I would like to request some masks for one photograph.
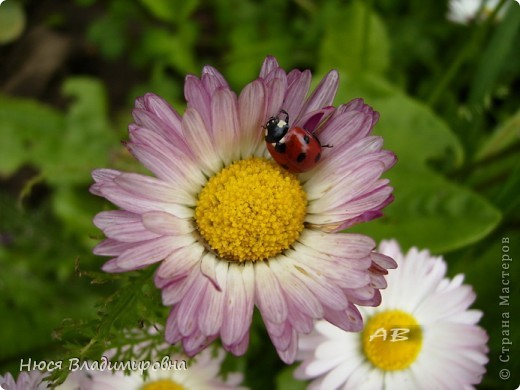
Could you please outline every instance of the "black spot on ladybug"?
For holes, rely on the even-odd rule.
[[[288,165],[284,164],[282,164],[281,167],[285,169],[289,169]]]
[[[297,162],[303,162],[301,161],[305,160],[306,156],[306,153],[302,153],[304,152],[300,153],[297,157]]]
[[[275,145],[275,149],[277,152],[282,154],[286,152],[287,145],[284,143],[276,143]]]
[[[318,162],[319,161],[321,157],[321,153],[318,153],[315,158],[315,162]]]
[[[304,142],[307,144],[311,143],[310,142],[310,140],[309,136],[305,135],[303,138]]]

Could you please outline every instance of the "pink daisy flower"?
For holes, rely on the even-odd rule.
[[[125,272],[161,262],[155,274],[155,285],[162,290],[163,303],[172,307],[165,329],[166,340],[171,343],[181,342],[187,354],[195,355],[219,336],[225,349],[238,356],[246,352],[254,307],[258,308],[274,345],[283,361],[291,364],[296,354],[298,333],[311,332],[314,320],[323,318],[347,331],[360,331],[363,325],[357,306],[377,306],[381,301],[379,289],[386,287],[384,276],[395,264],[391,258],[374,252],[375,241],[363,235],[337,233],[355,224],[376,218],[392,199],[392,189],[381,175],[396,162],[393,153],[382,150],[383,138],[369,134],[380,116],[359,98],[336,108],[332,104],[338,85],[337,71],[329,72],[310,95],[311,72],[307,70],[285,72],[272,56],[264,61],[258,78],[247,85],[237,97],[223,77],[214,67],[204,66],[201,79],[189,74],[185,83],[186,110],[182,116],[160,97],[150,94],[138,99],[133,114],[135,123],[130,125],[128,149],[155,177],[104,169],[94,171],[92,193],[106,198],[122,209],[99,213],[93,221],[108,237],[93,250],[95,254],[113,257],[102,268],[108,272]],[[266,150],[263,128],[269,118],[282,111],[287,111],[292,123],[318,135],[322,143],[334,146],[324,149],[322,158],[311,171],[298,175],[288,172],[273,161]]]

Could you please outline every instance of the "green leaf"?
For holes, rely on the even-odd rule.
[[[113,17],[115,16],[110,14],[95,21],[90,25],[87,34],[88,39],[96,45],[105,57],[112,60],[118,58],[123,52],[127,46],[127,42],[124,22],[121,18]]]
[[[258,76],[259,66],[267,55],[274,55],[282,66],[287,66],[290,62],[295,63],[301,62],[301,48],[304,44],[312,27],[308,18],[303,19],[298,11],[299,4],[290,4],[286,1],[267,0],[263,2],[238,2],[234,4],[222,1],[219,16],[219,23],[223,26],[229,26],[229,43],[230,47],[225,56],[226,77],[233,87],[240,88]],[[303,31],[298,27],[302,23],[306,23]],[[309,50],[305,50],[305,55],[312,55]],[[288,14],[292,14],[290,18],[286,18]],[[297,45],[292,43],[297,40]]]
[[[141,4],[153,15],[159,19],[165,21],[171,21],[175,20],[175,6],[176,0],[140,0]]]
[[[0,176],[9,176],[17,170],[24,162],[28,156],[24,143],[24,138],[22,137],[17,129],[15,124],[2,121],[3,114],[1,105],[0,107],[0,132],[2,135],[2,141],[0,144]]]
[[[199,0],[140,0],[141,4],[152,14],[159,19],[166,22],[173,21],[181,21],[186,19],[197,7],[199,3]]]
[[[428,165],[431,161],[436,161],[449,159],[452,166],[457,167],[461,166],[464,158],[463,150],[458,139],[446,124],[426,106],[420,102],[404,94],[375,74],[365,73],[353,78],[340,80],[340,85],[336,98],[336,102],[344,103],[354,98],[361,97],[376,110],[380,113],[381,117],[375,128],[376,133],[385,137],[385,147],[393,151],[398,157],[400,167],[405,165],[413,170],[430,172]]]
[[[66,118],[68,129],[81,128],[91,133],[92,136],[101,136],[105,131],[108,125],[107,116],[107,100],[105,90],[103,84],[98,80],[86,77],[76,77],[66,80],[63,86],[63,93],[67,96],[71,97],[74,101],[68,111]],[[82,138],[70,138],[71,141],[82,141]]]
[[[46,181],[52,184],[63,183],[90,183],[90,171],[94,168],[106,165],[108,158],[108,149],[117,143],[116,135],[109,127],[107,116],[107,102],[103,86],[99,81],[87,78],[74,78],[66,81],[64,85],[64,93],[75,99],[65,117],[53,109],[32,100],[0,97],[0,128],[2,135],[6,134],[6,142],[0,143],[0,174],[10,175],[23,164],[29,163],[40,169]]]
[[[164,63],[156,62],[153,66],[150,72],[150,78],[146,83],[140,84],[132,88],[129,95],[133,97],[138,96],[142,96],[151,91],[163,98],[175,107],[179,112],[183,112],[183,109],[186,103],[183,94],[183,83],[169,73],[169,66]],[[131,121],[130,110],[127,110],[128,114],[124,114],[129,116],[124,123]],[[122,137],[127,137],[126,131]]]
[[[276,383],[277,389],[282,390],[303,390],[307,388],[307,384],[305,381],[301,381],[294,378],[293,374],[296,367],[286,367],[277,375],[276,379]]]
[[[324,3],[323,16],[325,31],[321,46],[319,66],[320,72],[323,73],[332,68],[338,68],[350,75],[362,72],[373,72],[380,75],[389,67],[389,50],[390,46],[386,29],[383,22],[370,8],[365,2],[355,1],[347,5],[340,5],[336,1]]]
[[[432,172],[422,172],[404,167],[396,166],[388,175],[394,188],[395,201],[385,209],[385,215],[382,219],[358,226],[354,230],[368,234],[379,240],[384,239],[396,238],[405,249],[414,246],[429,249],[433,252],[440,253],[457,249],[478,241],[490,233],[498,224],[501,218],[500,212],[489,203],[486,199],[464,187],[448,181]]]
[[[69,184],[73,183],[80,184],[91,182],[90,171],[95,168],[103,166],[107,164],[109,150],[117,141],[115,134],[110,128],[107,117],[107,102],[105,92],[101,83],[97,80],[85,77],[67,79],[63,87],[63,92],[74,99],[65,117],[65,129],[60,136],[59,142],[54,145],[53,152],[46,161],[41,162],[47,180],[52,184],[65,183]]]
[[[173,34],[165,28],[155,28],[147,30],[143,35],[142,45],[142,52],[138,53],[142,59],[146,59],[146,61],[154,60],[154,62],[160,64],[164,63],[171,66],[182,74],[191,73],[198,71],[193,51],[193,46],[196,35],[196,31],[193,25],[187,25],[181,30],[182,34]]]
[[[395,201],[384,210],[386,217],[348,230],[366,233],[377,239],[396,238],[405,248],[413,245],[430,249],[434,252],[444,252],[456,249],[477,241],[491,232],[497,225],[501,218],[500,212],[484,198],[469,189],[448,180],[434,169],[434,165],[449,170],[461,165],[463,160],[463,152],[460,144],[447,125],[428,108],[419,102],[397,91],[392,92],[387,83],[372,81],[378,77],[374,75],[365,75],[345,83],[340,88],[339,101],[347,101],[349,96],[353,92],[362,96],[369,96],[368,101],[381,114],[381,118],[375,129],[375,133],[383,136],[385,140],[385,148],[395,152],[399,162],[386,174],[394,188]],[[380,93],[377,93],[377,85],[382,86]],[[366,88],[367,94],[362,92]]]
[[[10,175],[24,163],[44,164],[47,159],[55,153],[57,143],[65,124],[62,115],[53,109],[35,101],[23,99],[0,96],[0,131],[3,139],[0,143],[0,175]]]
[[[4,3],[0,4],[0,45],[15,41],[23,32],[25,27],[26,21],[25,13],[22,5],[18,2],[10,0]]]
[[[374,104],[375,108],[381,115],[381,120],[377,127],[379,133],[384,134],[386,144],[398,155],[401,166],[406,165],[415,170],[426,171],[428,161],[450,159],[453,166],[461,166],[463,159],[463,150],[457,138],[451,131],[448,126],[427,107],[418,101],[403,94],[397,93],[392,96],[377,100]]]
[[[78,188],[63,185],[56,188],[53,194],[53,211],[64,223],[66,232],[76,232],[82,240],[86,248],[92,248],[97,242],[91,238],[99,234],[99,231],[93,226],[92,218],[95,213],[100,210],[101,204],[99,198],[95,197],[87,191],[82,186]]]

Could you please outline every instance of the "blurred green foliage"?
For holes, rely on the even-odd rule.
[[[0,12],[0,25],[2,26],[0,29],[0,44],[3,44],[11,42],[17,39],[22,33],[24,29],[26,23],[25,14],[22,7],[19,3],[13,2],[9,2],[2,8],[2,12]]]
[[[19,12],[7,23],[0,22],[0,44],[16,38],[16,29],[43,25],[73,40],[76,49],[42,93],[32,96],[0,95],[0,316],[0,373],[18,371],[20,358],[47,359],[70,356],[97,359],[108,341],[124,343],[122,328],[164,323],[165,311],[150,280],[153,269],[113,278],[97,272],[103,260],[90,254],[101,233],[91,223],[94,214],[111,206],[88,193],[91,170],[99,166],[135,171],[142,170],[117,141],[126,137],[133,98],[150,90],[162,96],[183,112],[183,79],[186,73],[198,74],[205,63],[218,67],[236,91],[257,76],[263,57],[274,54],[284,68],[311,68],[318,77],[334,67],[342,76],[336,105],[361,96],[382,114],[375,131],[385,138],[385,147],[396,152],[399,162],[388,174],[395,189],[395,202],[386,208],[384,217],[354,229],[378,238],[397,238],[405,249],[415,245],[444,255],[450,265],[450,274],[463,273],[479,295],[475,306],[485,313],[482,323],[490,335],[490,362],[481,389],[514,388],[520,381],[520,359],[508,364],[513,375],[508,382],[498,379],[501,330],[499,299],[502,268],[500,262],[502,239],[508,237],[513,258],[519,254],[520,184],[520,97],[515,92],[520,88],[520,51],[513,49],[520,39],[520,7],[504,2],[505,17],[460,25],[446,21],[447,2],[308,0],[133,0],[77,0],[68,5],[30,0],[11,5],[16,0],[9,0],[0,7],[0,21],[10,12]],[[253,388],[302,389],[303,385],[292,378],[292,367],[284,368],[269,342],[260,320],[255,316],[249,351],[244,358],[227,357],[226,369],[245,371],[246,383]],[[511,312],[518,312],[519,273],[514,262],[511,274]],[[14,53],[18,40],[0,47],[0,70],[11,69],[3,59]],[[518,331],[510,336],[515,346],[520,344]],[[9,74],[0,72],[3,81],[8,80]],[[517,317],[511,328],[519,329]]]

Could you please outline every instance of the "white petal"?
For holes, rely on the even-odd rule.
[[[339,76],[338,71],[332,70],[322,79],[316,88],[307,100],[303,108],[302,107],[302,112],[307,112],[317,110],[326,106],[332,105],[338,86],[339,80]]]
[[[142,164],[159,178],[182,188],[191,194],[195,194],[205,182],[199,169],[198,172],[193,169],[189,168],[191,164],[184,163],[184,167],[181,167],[180,161],[166,155],[159,150],[149,145],[131,142],[126,145],[128,149]],[[191,181],[187,181],[188,173]]]
[[[363,365],[358,361],[353,362],[349,361],[346,361],[341,364],[325,375],[324,382],[323,380],[322,385],[323,389],[336,389],[341,388],[344,383],[346,382],[347,378],[351,375]],[[353,386],[352,389],[356,389]],[[337,347],[340,348],[339,344]]]
[[[266,113],[266,94],[264,85],[261,81],[257,80],[245,86],[238,99],[239,115],[241,136],[240,137],[241,157],[246,158],[254,154],[257,149],[259,144],[263,142],[263,129]]]
[[[192,75],[188,75],[185,79],[184,91],[186,100],[189,108],[195,109],[200,115],[206,129],[210,129],[212,125],[211,117],[210,100],[210,96],[208,92],[205,88],[201,80],[196,77]]]
[[[189,336],[198,332],[198,327],[197,314],[200,309],[199,305],[204,304],[202,300],[205,295],[206,288],[212,288],[211,283],[206,278],[201,275],[199,270],[192,270],[199,275],[197,275],[187,290],[182,301],[179,302],[178,323],[179,330],[183,336]]]
[[[292,251],[287,253],[288,262],[284,262],[283,266],[310,289],[322,303],[335,310],[345,309],[347,307],[348,303],[343,292],[339,287],[332,283],[325,277],[315,270],[305,265],[298,262],[298,251]]]
[[[274,323],[282,323],[287,317],[288,312],[287,305],[283,292],[279,284],[278,280],[274,275],[271,269],[267,266],[265,262],[257,262],[254,264],[255,274],[255,301],[264,318]]]
[[[145,227],[152,232],[162,235],[180,235],[189,233],[194,230],[194,226],[186,219],[179,218],[169,213],[158,211],[152,211],[142,214],[142,222]]]
[[[283,103],[287,88],[287,81],[285,77],[283,78],[276,78],[267,83],[267,95],[268,99],[266,111],[268,117],[274,116],[278,114],[280,109]]]
[[[204,250],[203,246],[196,242],[181,248],[180,248],[175,251],[163,261],[157,270],[156,275],[163,279],[166,284],[169,280],[175,280],[187,276],[195,265],[199,262],[202,257]],[[158,285],[159,289],[163,286]]]
[[[206,288],[206,292],[199,309],[198,318],[199,330],[206,335],[216,335],[221,328],[224,317],[224,309],[227,304],[225,299],[226,295],[226,286],[225,282],[227,271],[227,264],[223,267],[219,267],[219,272],[223,275],[219,276],[222,281],[219,284],[219,289],[218,291],[212,283]],[[215,279],[219,279],[217,276]]]
[[[150,211],[164,211],[172,214],[180,218],[189,218],[193,217],[193,209],[179,204],[163,202],[141,197],[138,195],[128,192],[115,183],[113,182],[107,182],[100,185],[99,190],[104,197],[119,207],[128,211],[139,214]]]
[[[214,141],[209,133],[209,129],[206,128],[199,113],[195,110],[189,107],[188,107],[183,117],[183,133],[189,146],[201,165],[202,170],[209,176],[219,171],[222,167],[222,162],[214,144]]]
[[[213,140],[216,149],[226,166],[233,161],[237,160],[240,154],[240,143],[237,146],[237,141],[240,142],[240,134],[237,106],[237,99],[235,94],[228,89],[219,89],[214,93],[211,103],[213,126]]]
[[[303,105],[311,83],[312,75],[308,69],[301,72],[297,70],[293,70],[287,74],[288,85],[284,107],[290,117],[295,121],[299,119],[297,116],[301,111]]]
[[[184,236],[174,237],[165,236],[144,242],[138,246],[127,250],[118,257],[117,264],[120,267],[128,270],[141,268],[148,265],[162,260],[179,247],[188,245],[189,243],[193,242],[193,238]]]
[[[220,282],[217,278],[217,264],[221,263],[213,253],[207,252],[202,258],[200,267],[202,274],[208,278],[212,282],[214,286],[217,290],[221,290],[221,286]],[[225,283],[225,278],[224,281]]]
[[[230,345],[238,343],[248,332],[252,319],[252,315],[253,309],[251,291],[253,287],[253,270],[251,264],[246,266],[230,264],[227,282],[226,302],[224,319],[221,334],[222,341],[226,345]],[[246,283],[250,283],[249,287]]]
[[[321,318],[323,315],[323,308],[320,302],[304,283],[297,279],[293,274],[286,266],[286,259],[282,258],[278,258],[274,261],[270,261],[271,270],[278,280],[280,284],[289,305],[294,305],[296,309],[313,318]]]
[[[140,174],[130,173],[123,173],[113,180],[115,183],[125,190],[137,196],[168,203],[177,203],[190,206],[194,206],[196,202],[196,199],[181,188],[176,188],[162,180]]]

